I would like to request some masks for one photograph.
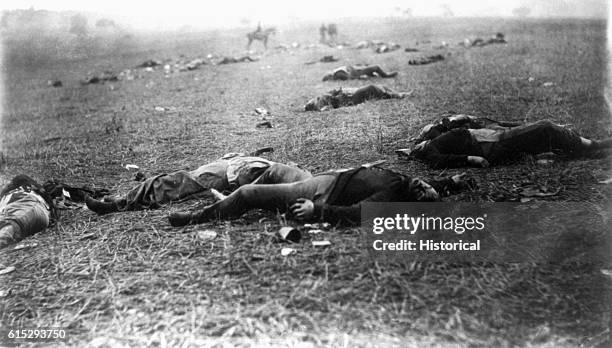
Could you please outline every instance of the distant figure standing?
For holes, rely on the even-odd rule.
[[[325,44],[327,41],[326,37],[327,29],[326,25],[323,23],[319,29],[320,39],[320,43]]]
[[[337,41],[337,33],[338,33],[336,24],[332,23],[331,23],[327,25],[327,33],[329,37],[329,43],[333,44],[334,43]]]

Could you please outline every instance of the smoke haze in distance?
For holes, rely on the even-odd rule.
[[[361,0],[343,0],[273,1],[231,0],[212,2],[189,0],[177,0],[166,2],[107,0],[103,1],[59,0],[4,0],[0,6],[4,10],[33,8],[37,10],[64,11],[75,11],[99,14],[129,24],[135,29],[174,29],[188,26],[195,28],[231,27],[243,25],[255,25],[259,21],[265,24],[276,25],[298,20],[324,20],[332,18],[349,17],[422,16],[450,16],[473,17],[509,16],[523,15],[530,17],[577,17],[606,18],[608,11],[607,0],[476,0],[463,0],[459,1],[441,0],[422,1],[418,0],[379,0],[374,3]]]

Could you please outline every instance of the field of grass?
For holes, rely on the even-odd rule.
[[[207,54],[236,55],[244,51],[244,31],[160,34],[138,33],[111,41],[31,40],[4,35],[2,74],[4,93],[0,150],[7,162],[0,175],[2,185],[15,174],[27,173],[41,181],[53,178],[71,184],[104,187],[121,194],[136,184],[124,165],[136,164],[149,175],[183,169],[193,169],[228,152],[247,152],[271,145],[273,160],[296,162],[313,172],[353,166],[380,159],[387,159],[386,167],[427,178],[443,174],[420,163],[398,159],[393,150],[411,145],[409,141],[424,125],[450,112],[522,121],[545,119],[571,125],[584,136],[598,138],[612,135],[609,112],[603,96],[606,79],[606,22],[585,20],[523,21],[496,19],[379,20],[339,22],[341,42],[380,39],[423,50],[414,54],[400,51],[378,55],[369,50],[321,47],[284,51],[269,49],[259,62],[212,66],[165,76],[164,71],[138,72],[136,79],[93,85],[80,85],[88,73],[131,68],[147,59],[204,58]],[[526,346],[553,347],[594,346],[610,331],[609,282],[600,272],[601,265],[571,259],[557,265],[519,264],[376,263],[368,256],[359,228],[333,228],[315,239],[330,239],[332,247],[315,250],[307,240],[292,246],[298,253],[284,258],[274,232],[284,223],[279,216],[258,211],[239,219],[173,229],[167,222],[167,213],[201,206],[207,202],[190,201],[152,210],[98,216],[86,209],[64,210],[56,226],[23,242],[36,246],[0,250],[0,269],[13,265],[16,271],[0,276],[0,323],[13,326],[67,326],[72,346],[222,346],[229,341],[232,345],[335,346]],[[607,209],[612,189],[597,182],[612,175],[608,157],[561,161],[539,167],[531,157],[503,167],[465,170],[477,181],[477,189],[448,199],[466,201],[510,201],[519,199],[515,189],[525,184],[562,191],[546,200],[582,202]],[[369,81],[321,82],[322,74],[339,65],[358,63],[377,64],[388,70],[401,72],[397,78],[377,81],[399,91],[415,91],[408,99],[371,102],[320,113],[302,112],[305,101],[337,86],[361,86]],[[269,45],[317,42],[317,23],[281,28]],[[486,37],[499,31],[505,33],[509,44],[466,49],[455,45],[465,38]],[[449,51],[446,61],[424,66],[408,66],[409,58]],[[270,110],[273,129],[256,129],[256,106]],[[331,53],[341,60],[336,64],[303,64]],[[196,232],[211,228],[220,234],[213,242],[199,239]],[[49,79],[62,79],[62,88],[47,87]],[[453,44],[443,51],[432,48],[444,40]],[[430,39],[432,44],[415,44]]]

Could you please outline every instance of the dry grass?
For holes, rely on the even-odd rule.
[[[24,50],[6,37],[5,94],[1,148],[8,166],[1,180],[24,171],[41,180],[55,178],[68,183],[98,185],[121,193],[133,186],[132,175],[121,167],[132,162],[151,174],[195,167],[230,151],[247,151],[266,146],[275,147],[271,159],[297,162],[314,172],[387,158],[389,168],[426,177],[442,174],[419,163],[400,161],[392,151],[406,145],[422,126],[449,111],[531,121],[545,118],[573,125],[589,138],[610,135],[610,121],[603,97],[605,62],[605,23],[597,21],[464,21],[456,19],[435,22],[382,20],[367,24],[351,21],[340,24],[342,41],[381,39],[412,47],[417,40],[458,42],[465,38],[505,32],[510,44],[470,49],[452,48],[446,61],[426,66],[409,66],[407,61],[418,53],[396,52],[378,55],[366,50],[320,48],[266,52],[259,62],[202,68],[165,77],[161,71],[146,73],[132,81],[83,86],[78,83],[90,71],[129,69],[147,59],[202,57],[209,53],[236,54],[246,45],[242,31],[134,37],[119,52],[102,45],[94,53],[23,60]],[[279,216],[254,212],[239,220],[174,229],[166,221],[167,212],[199,206],[204,202],[185,202],[156,210],[97,216],[86,210],[65,211],[57,226],[27,241],[37,243],[36,248],[0,251],[0,264],[16,266],[17,271],[0,277],[0,289],[11,291],[0,303],[0,319],[5,325],[67,326],[71,333],[70,345],[99,344],[137,346],[221,346],[226,342],[246,346],[382,346],[577,346],[606,329],[610,319],[608,301],[609,285],[596,266],[573,260],[554,266],[527,264],[452,265],[435,263],[377,264],[364,251],[360,229],[333,229],[318,237],[332,240],[332,248],[314,249],[307,240],[293,247],[299,252],[287,258],[280,255],[281,244],[273,237],[280,224]],[[466,201],[517,200],[514,188],[526,183],[564,189],[551,200],[588,202],[607,207],[611,189],[595,182],[610,176],[609,160],[600,158],[558,162],[551,167],[539,167],[529,158],[510,165],[489,170],[469,169],[480,189],[451,198]],[[409,99],[374,102],[321,113],[305,113],[300,110],[306,100],[340,84],[320,81],[324,73],[336,64],[303,65],[328,53],[339,57],[342,64],[370,63],[401,72],[397,79],[378,81],[400,91],[416,90]],[[282,29],[270,44],[317,41],[316,24]],[[254,107],[264,107],[272,112],[273,129],[255,129]],[[204,229],[215,229],[220,236],[212,241],[200,241],[195,232]],[[63,88],[49,88],[45,81],[58,78],[65,83]],[[359,87],[361,80],[341,84]],[[164,112],[154,111],[155,106],[170,108]],[[540,86],[551,80],[553,87]]]

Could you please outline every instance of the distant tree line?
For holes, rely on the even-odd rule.
[[[68,12],[58,12],[43,10],[35,10],[33,7],[28,9],[10,10],[2,11],[0,18],[0,29],[6,32],[12,32],[17,33],[25,31],[34,32],[39,32],[45,34],[67,32],[78,37],[84,37],[91,33],[93,29],[98,30],[108,31],[109,29],[118,30],[119,28],[113,20],[106,18],[92,19],[80,13]],[[90,20],[92,24],[95,19],[94,27],[89,26]]]

